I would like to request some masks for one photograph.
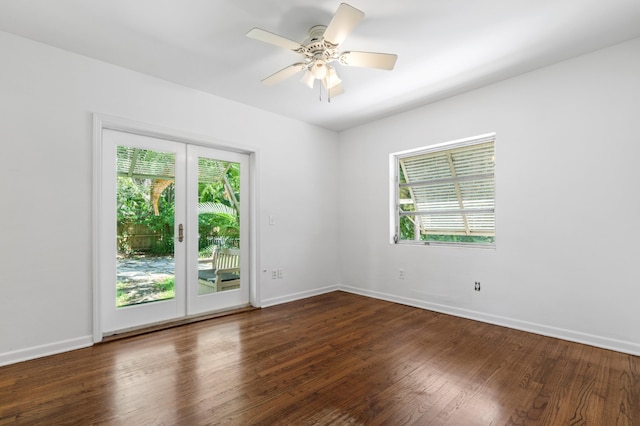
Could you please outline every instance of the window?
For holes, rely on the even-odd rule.
[[[393,188],[393,214],[392,238],[395,243],[444,244],[487,246],[495,246],[495,191],[494,170],[495,134],[481,136],[400,153],[391,154],[391,158],[394,165]]]

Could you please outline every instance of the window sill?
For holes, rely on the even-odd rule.
[[[486,244],[464,243],[443,242],[433,241],[401,241],[396,243],[392,242],[391,245],[416,246],[439,247],[468,248],[481,249],[485,249],[496,250],[496,244]]]

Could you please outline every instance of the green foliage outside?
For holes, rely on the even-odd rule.
[[[174,250],[174,224],[175,194],[174,183],[170,184],[161,194],[158,204],[158,216],[154,212],[150,196],[152,180],[118,176],[117,181],[117,223],[120,229],[126,229],[126,224],[139,224],[146,225],[150,231],[159,237],[148,251],[150,255],[172,255]],[[223,163],[227,166],[225,176],[232,191],[226,188],[222,179],[212,183],[199,183],[199,204],[207,207],[199,210],[199,250],[210,254],[212,245],[229,246],[237,246],[240,233],[238,213],[233,201],[233,197],[240,203],[240,172],[238,163]],[[130,255],[134,252],[128,242],[128,236],[124,230],[119,238],[118,249],[121,254]]]
[[[234,193],[230,194],[222,179],[212,183],[199,183],[199,196],[198,221],[200,237],[198,247],[204,258],[210,256],[213,244],[224,248],[237,247],[240,235],[239,213],[234,204],[234,199],[240,204],[240,169],[238,163],[227,163],[227,169],[225,175],[227,182]]]
[[[172,254],[174,247],[173,235],[174,219],[174,208],[175,194],[173,183],[163,191],[158,203],[159,215],[155,215],[151,203],[150,196],[151,180],[126,177],[118,177],[117,206],[117,225],[136,224],[146,225],[150,231],[160,236],[149,250],[150,254],[159,255]],[[126,230],[120,239],[118,248],[121,253],[128,255],[134,250],[128,245]]]

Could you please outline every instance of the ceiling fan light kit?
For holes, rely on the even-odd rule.
[[[320,80],[328,95],[328,100],[345,92],[341,81],[335,68],[329,64],[336,62],[344,66],[349,66],[393,70],[398,55],[385,53],[352,51],[339,52],[339,46],[365,16],[363,12],[345,3],[341,3],[328,26],[318,25],[311,27],[308,32],[308,37],[304,42],[300,43],[262,29],[254,28],[247,33],[247,37],[291,50],[304,56],[302,61],[288,66],[265,78],[262,83],[268,85],[274,85],[291,77],[299,72],[306,70],[300,81],[312,89],[316,80]]]

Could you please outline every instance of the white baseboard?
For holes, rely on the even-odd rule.
[[[33,347],[4,353],[0,353],[0,366],[12,364],[33,359],[56,354],[82,348],[88,347],[93,345],[93,337],[91,335]]]
[[[311,290],[287,295],[269,299],[266,299],[261,302],[261,307],[263,308],[306,298],[323,294],[339,290],[339,288],[336,284],[332,286],[330,286]]]
[[[640,344],[628,341],[624,341],[530,322],[439,304],[393,295],[386,293],[342,285],[335,285],[263,300],[261,306],[268,307],[311,297],[339,290],[364,296],[428,310],[515,329],[574,342],[633,355],[640,356]],[[81,337],[0,354],[0,366],[11,364],[60,353],[91,346],[93,345],[93,335]]]
[[[433,311],[492,324],[551,337],[638,356],[640,356],[640,344],[628,341],[624,341],[545,325],[470,310],[439,304],[431,303],[423,301],[355,287],[339,285],[337,289],[347,292]]]

